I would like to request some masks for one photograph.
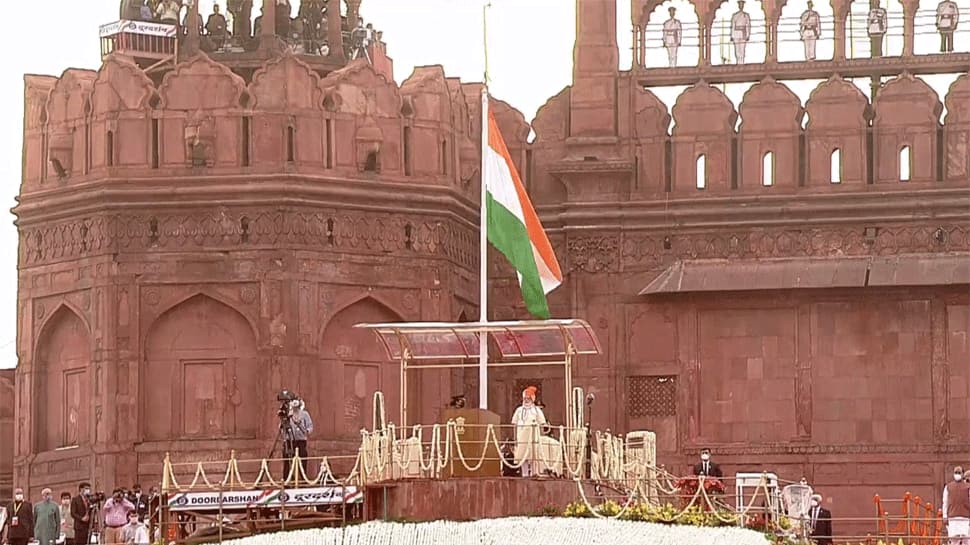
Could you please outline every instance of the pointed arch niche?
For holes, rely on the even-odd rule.
[[[257,398],[260,377],[256,356],[256,339],[250,324],[242,314],[227,305],[201,293],[176,305],[160,316],[149,328],[145,344],[145,358],[142,376],[142,421],[145,440],[162,440],[174,438],[254,438],[258,428],[258,412],[252,410],[251,405]]]
[[[321,343],[321,372],[318,377],[319,399],[330,400],[331,405],[318,407],[317,411],[323,420],[327,414],[332,415],[332,429],[337,437],[359,436],[361,428],[373,429],[372,403],[374,392],[380,390],[384,395],[387,420],[394,423],[399,419],[400,393],[400,367],[397,361],[388,361],[385,351],[372,331],[354,328],[355,324],[368,322],[379,323],[404,321],[400,315],[374,298],[365,297],[342,309],[328,322],[322,334]],[[418,384],[418,376],[410,377],[412,384]]]
[[[64,447],[90,444],[92,392],[90,386],[91,342],[88,328],[77,313],[65,305],[61,305],[44,326],[38,338],[35,354],[37,373],[34,418],[37,453]]]
[[[734,44],[731,40],[731,20],[733,16],[739,9],[737,0],[723,0],[716,11],[711,32],[711,61],[712,65],[731,64],[739,64],[735,54]],[[745,47],[745,53],[744,64],[751,64],[764,63],[766,58],[767,26],[764,8],[760,0],[746,0],[744,11],[748,14],[750,21],[749,39]]]
[[[677,66],[696,66],[699,62],[700,27],[696,10],[692,4],[686,0],[667,0],[658,5],[649,13],[645,36],[646,42],[645,63],[647,67],[668,67],[669,61],[668,51],[663,45],[663,25],[670,17],[669,8],[676,8],[675,17],[681,22],[681,44],[677,52]]]
[[[778,26],[778,43],[777,52],[779,61],[806,61],[805,42],[801,39],[800,28],[801,15],[808,9],[808,0],[789,0],[783,5]],[[834,13],[830,3],[826,0],[813,0],[813,10],[819,14],[821,36],[816,41],[816,60],[831,60],[834,56],[834,32],[835,24]]]
[[[868,34],[867,23],[871,3],[867,0],[851,0],[850,11],[845,23],[846,45],[845,55],[847,59],[858,58],[870,58],[872,54],[872,42]],[[882,41],[882,57],[899,56],[903,53],[904,8],[900,0],[880,0],[880,6],[886,10],[888,27]],[[928,31],[935,33],[935,28],[921,29],[922,33]],[[937,34],[936,41],[939,46],[939,38]]]

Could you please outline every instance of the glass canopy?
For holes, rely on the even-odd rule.
[[[569,352],[573,355],[596,355],[600,353],[599,343],[591,327],[583,319],[503,322],[417,323],[358,324],[354,327],[374,330],[391,360],[400,360],[406,349],[409,360],[424,360],[470,359],[478,357],[480,336],[484,331],[488,336],[490,354],[497,353],[502,360],[564,356]]]

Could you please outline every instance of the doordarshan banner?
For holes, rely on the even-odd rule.
[[[170,511],[205,511],[220,510],[243,509],[248,507],[267,508],[293,507],[357,503],[363,501],[363,494],[355,486],[347,487],[325,487],[300,489],[235,491],[229,492],[203,492],[177,493],[169,498],[168,505]]]

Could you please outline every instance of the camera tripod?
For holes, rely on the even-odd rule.
[[[103,542],[103,527],[100,515],[100,502],[91,504],[88,511],[90,523],[88,541],[91,544],[99,544]]]
[[[284,461],[284,468],[288,467],[288,462],[292,460],[295,451],[294,447],[292,429],[289,423],[290,418],[288,414],[280,414],[278,431],[272,447],[267,459],[273,459],[278,445],[282,442],[282,457]],[[289,475],[283,475],[285,479]]]

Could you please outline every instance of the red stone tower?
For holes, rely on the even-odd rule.
[[[371,424],[371,393],[383,389],[389,406],[398,406],[398,366],[387,362],[374,337],[351,327],[361,321],[440,320],[476,313],[477,286],[477,91],[446,77],[440,66],[419,67],[400,88],[391,79],[382,43],[371,59],[345,63],[342,53],[323,57],[283,53],[270,21],[264,21],[259,47],[253,51],[201,53],[195,30],[183,40],[182,57],[145,61],[145,52],[124,49],[107,55],[99,71],[69,69],[59,77],[26,76],[23,182],[16,211],[20,233],[19,308],[15,482],[34,491],[46,486],[68,490],[84,478],[103,488],[157,481],[166,451],[177,459],[223,457],[233,448],[243,457],[265,457],[276,434],[276,392],[285,387],[303,396],[316,422],[314,452],[356,452],[360,429]],[[431,422],[453,393],[449,375],[427,373],[411,393],[419,418]],[[511,147],[522,150],[525,122],[501,105],[500,117]]]

